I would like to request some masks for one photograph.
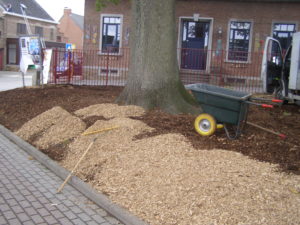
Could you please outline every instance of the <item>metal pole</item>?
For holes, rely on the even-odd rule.
[[[109,49],[107,52],[107,57],[106,72],[106,86],[108,86],[108,82],[109,70]]]
[[[43,71],[43,49],[41,49],[40,57],[41,55],[40,62],[40,70],[41,76],[40,77],[42,85],[42,88],[44,88],[44,84]]]
[[[21,71],[22,75],[23,88],[25,88],[25,74],[22,72]]]

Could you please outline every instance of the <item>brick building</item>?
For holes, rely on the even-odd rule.
[[[27,8],[25,10],[30,27],[33,34],[37,34],[44,38],[47,47],[57,47],[61,44],[56,42],[57,32],[57,22],[52,18],[48,14],[36,1],[32,0],[0,0],[0,70],[6,69],[7,70],[17,70],[20,58],[20,53],[18,39],[20,35],[26,35],[27,31],[26,26],[21,9],[21,3]]]
[[[259,79],[260,74],[261,54],[266,36],[272,36],[278,38],[285,49],[289,45],[293,33],[299,30],[300,16],[300,0],[249,0],[245,1],[239,0],[177,0],[176,5],[176,17],[178,58],[181,74],[185,74],[188,78],[203,76],[210,76],[213,74],[222,75],[224,79],[228,81],[232,80],[237,81],[235,78],[237,74],[242,78],[237,82],[242,82],[246,84],[249,77]],[[122,60],[122,52],[124,48],[129,47],[130,31],[130,12],[131,10],[130,1],[122,0],[118,5],[110,4],[99,12],[95,11],[95,0],[85,1],[85,16],[84,49],[99,49],[99,57],[109,51],[116,54],[117,60]]]
[[[64,8],[64,13],[59,22],[58,26],[59,32],[61,32],[64,38],[62,41],[65,42],[75,45],[76,49],[82,49],[83,47],[83,37],[84,21],[84,17],[80,15],[72,13],[72,10],[69,8]]]

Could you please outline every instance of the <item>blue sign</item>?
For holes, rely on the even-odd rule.
[[[66,49],[68,50],[72,50],[72,44],[70,43],[66,43]]]
[[[40,42],[39,38],[33,37],[30,40],[28,48],[29,46],[29,54],[34,55],[39,55],[40,53]]]

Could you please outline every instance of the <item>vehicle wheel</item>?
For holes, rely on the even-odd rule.
[[[203,136],[207,136],[211,135],[215,132],[217,125],[216,126],[216,121],[213,116],[209,115],[210,114],[202,113],[204,114],[200,114],[195,120],[194,125],[195,129],[199,134]]]

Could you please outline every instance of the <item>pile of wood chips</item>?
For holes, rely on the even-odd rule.
[[[85,118],[93,116],[102,116],[105,118],[125,117],[134,116],[139,116],[143,115],[146,111],[142,108],[137,106],[119,106],[115,104],[96,104],[76,111],[75,114],[80,117]]]
[[[93,138],[98,134],[98,139],[78,169],[77,175],[106,195],[113,201],[147,222],[154,225],[159,224],[169,225],[174,224],[268,224],[273,225],[300,224],[300,176],[277,172],[277,166],[251,159],[239,153],[221,150],[200,151],[193,148],[182,134],[166,134],[138,140],[133,139],[136,135],[153,129],[140,121],[134,120],[126,117],[143,114],[144,110],[129,106],[125,107],[112,104],[100,104],[79,110],[75,114],[83,119],[92,116],[102,116],[110,120],[99,120],[85,131],[87,132],[116,126],[120,128],[102,133],[85,136],[78,135],[73,142],[69,145],[67,157],[59,163],[70,171],[86,149]],[[43,123],[47,125],[51,124],[45,117],[53,119],[54,115],[42,114]],[[51,135],[46,136],[60,136],[62,131],[55,133],[52,125]],[[27,131],[29,125],[24,125],[23,129]],[[34,127],[35,131],[44,129]],[[36,118],[31,123],[40,121]]]
[[[73,116],[68,112],[60,107],[55,107],[39,115],[23,125],[16,133],[17,135],[26,140],[34,139],[34,143],[38,148],[45,149],[49,147],[63,142],[78,136],[86,129],[86,125],[79,117]]]

